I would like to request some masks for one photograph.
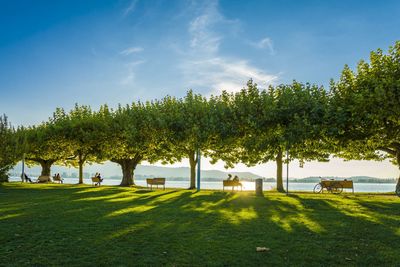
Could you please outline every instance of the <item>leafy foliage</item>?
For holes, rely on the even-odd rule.
[[[16,141],[14,128],[9,123],[6,115],[2,115],[4,116],[0,116],[0,182],[8,181],[8,172],[16,163],[18,159],[17,143]]]
[[[156,104],[149,102],[144,103],[138,102],[125,107],[119,106],[116,111],[105,116],[106,120],[106,126],[103,133],[108,137],[104,140],[102,152],[105,158],[121,165],[123,173],[123,179],[120,185],[128,186],[134,184],[133,176],[135,168],[141,161],[145,160],[149,162],[154,162],[162,159],[166,148],[165,144],[167,140],[164,135],[160,132],[161,128],[159,124],[161,121],[159,111]]]
[[[328,156],[324,134],[324,121],[328,99],[323,88],[308,84],[304,85],[296,82],[290,85],[281,85],[274,87],[270,87],[266,90],[261,90],[250,80],[247,84],[247,88],[232,96],[225,96],[232,99],[231,104],[233,112],[231,120],[226,128],[230,129],[231,142],[226,143],[224,151],[218,150],[230,164],[243,162],[250,166],[274,160],[277,162],[277,187],[279,191],[283,191],[282,177],[283,151],[290,150],[290,160],[296,158],[302,160],[327,160]],[[231,151],[227,152],[230,147]]]
[[[83,167],[85,163],[100,162],[103,160],[101,156],[101,149],[103,142],[107,137],[103,131],[104,127],[103,121],[101,118],[101,113],[96,113],[88,106],[84,105],[80,106],[76,104],[74,108],[68,114],[62,109],[57,109],[53,115],[51,129],[57,137],[56,137],[59,142],[67,144],[64,148],[69,157],[64,159],[64,164],[79,167],[79,183],[83,183]]]
[[[178,99],[171,97],[164,98],[160,106],[162,119],[164,121],[162,125],[162,130],[168,138],[167,151],[170,153],[165,154],[165,161],[170,162],[178,161],[185,157],[189,159],[190,167],[190,188],[195,188],[195,168],[197,163],[196,152],[199,149],[206,151],[210,146],[210,141],[212,137],[211,130],[213,126],[210,116],[210,109],[209,102],[202,96],[189,91],[183,99]]]
[[[5,116],[1,118],[2,151],[1,166],[8,169],[15,161],[14,156],[20,150],[26,154],[29,160],[41,164],[45,174],[49,173],[51,164],[59,162],[79,167],[80,184],[83,182],[83,165],[87,163],[110,160],[121,165],[123,176],[121,185],[134,185],[134,169],[141,161],[173,163],[188,157],[190,165],[190,188],[195,188],[196,151],[200,149],[214,163],[222,159],[228,168],[241,161],[249,166],[272,161],[277,162],[277,190],[283,191],[282,167],[284,162],[283,153],[289,151],[289,161],[299,159],[301,163],[312,160],[327,161],[331,153],[346,159],[369,159],[380,160],[389,158],[400,167],[400,40],[385,55],[381,49],[371,53],[370,62],[361,61],[354,72],[346,65],[338,82],[332,81],[330,91],[326,92],[323,87],[294,81],[290,84],[283,84],[262,90],[251,80],[239,93],[225,93],[207,98],[190,90],[184,98],[166,97],[159,101],[134,103],[111,110],[105,105],[95,112],[88,106],[76,106],[68,113],[59,107],[49,122],[26,128],[20,128],[15,135]],[[22,149],[17,149],[13,142],[19,143]]]
[[[370,62],[360,61],[355,72],[354,72],[346,65],[339,81],[331,84],[332,98],[330,107],[332,115],[330,132],[334,135],[338,143],[338,156],[350,159],[376,159],[381,160],[388,157],[392,159],[395,164],[400,165],[400,40],[385,54],[380,49],[370,54]]]

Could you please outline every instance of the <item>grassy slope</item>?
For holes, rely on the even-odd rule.
[[[151,192],[141,189],[106,187],[95,188],[87,186],[63,185],[46,185],[11,183],[0,186],[0,265],[20,266],[29,265],[43,266],[54,265],[104,266],[129,265],[179,265],[202,266],[206,265],[245,266],[269,265],[280,266],[359,265],[392,266],[400,264],[400,198],[390,195],[359,195],[343,194],[338,196],[329,194],[317,195],[304,193],[287,196],[277,193],[267,193],[265,197],[256,197],[249,193],[236,193],[213,191],[196,192],[184,190],[159,190]],[[270,248],[269,252],[260,253],[254,250],[258,245]]]

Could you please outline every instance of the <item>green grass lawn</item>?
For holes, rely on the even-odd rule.
[[[359,194],[343,194],[339,195],[303,193],[288,195],[267,191],[264,197],[257,197],[251,192],[236,193],[216,191],[160,190],[153,191],[137,188],[124,188],[109,186],[99,187],[51,184],[47,185],[10,183],[0,186],[0,266],[140,266],[144,265],[191,266],[318,266],[322,265],[377,266],[400,266],[400,198],[393,195]],[[269,252],[256,252],[256,247],[268,247]]]

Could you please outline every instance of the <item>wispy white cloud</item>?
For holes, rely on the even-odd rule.
[[[193,19],[189,24],[189,33],[191,37],[190,44],[190,48],[198,50],[208,53],[216,52],[218,50],[222,37],[216,33],[211,30],[213,26],[222,21],[223,19],[217,8],[217,2],[213,2],[206,6],[204,12],[199,16]]]
[[[121,79],[120,84],[126,86],[130,86],[134,84],[136,76],[137,66],[144,64],[147,61],[143,60],[137,60],[139,61],[134,61],[129,63],[125,65],[126,69],[126,71],[123,76],[125,76]]]
[[[138,2],[138,0],[132,0],[128,6],[123,10],[123,17],[125,17],[134,12],[137,4]]]
[[[275,54],[275,50],[274,47],[273,42],[270,38],[266,37],[257,42],[249,42],[250,45],[259,49],[268,49],[271,55],[273,55]]]
[[[138,53],[143,51],[144,49],[141,47],[131,47],[129,48],[128,48],[120,52],[120,54],[125,56],[129,55],[133,53]]]
[[[182,66],[186,77],[190,77],[189,85],[194,87],[199,86],[211,88],[210,94],[218,94],[223,90],[233,92],[238,91],[243,88],[246,83],[249,79],[252,79],[262,87],[266,87],[270,84],[272,84],[278,79],[278,75],[269,74],[262,70],[249,64],[246,60],[230,59],[215,57],[210,59],[186,61]]]
[[[274,83],[279,79],[278,75],[270,74],[263,70],[253,65],[247,60],[222,56],[220,52],[220,46],[225,36],[216,30],[222,28],[225,32],[231,28],[236,27],[239,21],[226,19],[218,10],[218,1],[213,1],[204,6],[200,7],[199,14],[188,24],[188,32],[190,36],[189,48],[183,52],[183,59],[180,66],[183,73],[186,85],[194,89],[197,87],[205,87],[209,88],[211,94],[219,94],[222,90],[231,91],[237,91],[243,88],[248,80],[252,79],[261,86],[266,86]],[[273,48],[271,39],[265,40],[259,45]]]

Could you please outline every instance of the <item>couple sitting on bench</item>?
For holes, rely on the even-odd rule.
[[[92,185],[94,184],[96,186],[100,186],[102,181],[104,180],[101,177],[100,173],[96,173],[94,177],[90,178],[92,179]]]
[[[235,186],[237,187],[240,187],[242,191],[242,184],[239,180],[239,178],[236,174],[232,180],[232,175],[230,174],[228,174],[228,178],[227,180],[223,180],[223,191],[226,186],[231,186],[233,191]]]
[[[56,183],[56,181],[60,183],[63,183],[63,179],[61,177],[59,173],[55,174],[53,177],[53,179]]]

